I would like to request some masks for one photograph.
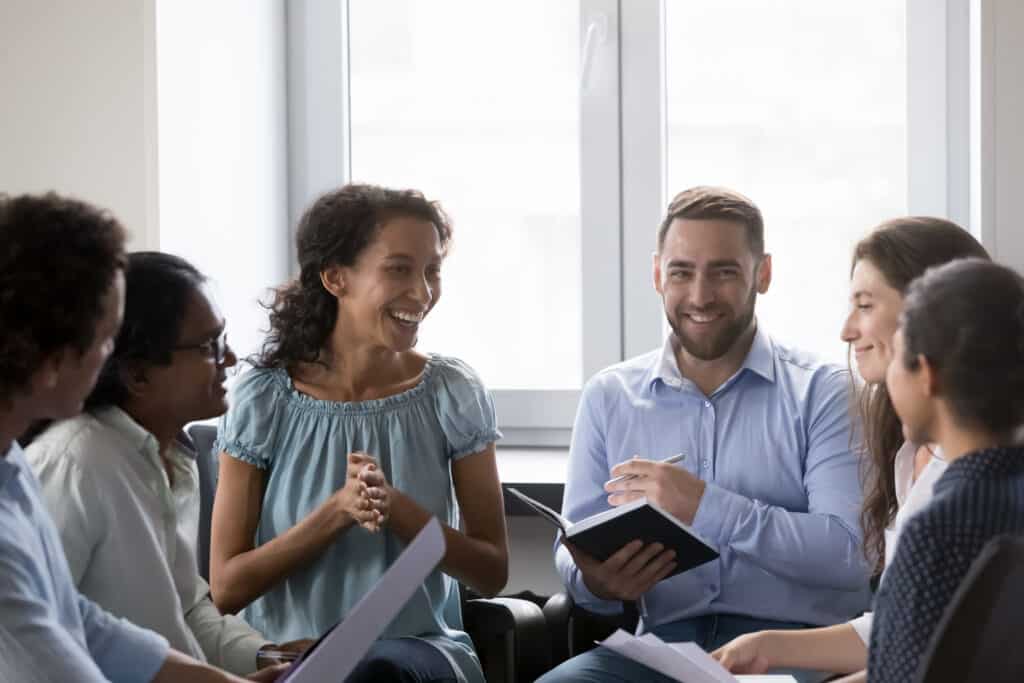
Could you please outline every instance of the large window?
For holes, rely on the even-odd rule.
[[[290,170],[292,215],[316,193],[308,177],[320,173],[320,187],[352,180],[419,189],[441,203],[453,218],[456,242],[444,272],[444,296],[422,330],[421,348],[463,357],[495,392],[501,426],[514,444],[567,444],[580,386],[598,369],[658,345],[664,316],[650,281],[656,227],[672,194],[696,184],[723,184],[752,197],[765,214],[767,246],[774,258],[774,282],[757,309],[767,329],[785,342],[840,361],[845,355],[837,334],[846,308],[849,255],[854,242],[880,221],[913,210],[917,187],[913,171],[933,165],[908,133],[908,111],[929,115],[912,97],[923,80],[907,77],[915,56],[946,54],[946,25],[931,5],[893,0],[588,0],[500,2],[496,0],[294,0],[289,3]],[[907,11],[927,15],[913,32]],[[929,119],[925,127],[939,138],[945,131]],[[945,185],[934,192],[937,206],[945,202]]]
[[[458,356],[476,368],[492,389],[546,390],[579,388],[582,382],[578,61],[578,3],[522,0],[512,5],[461,0],[351,0],[349,7],[351,180],[420,190],[447,208],[455,228],[454,248],[443,269],[443,296],[422,329],[419,348]]]
[[[666,11],[666,61],[668,144],[668,188],[670,193],[698,184],[726,185],[744,193],[760,206],[766,221],[766,249],[773,254],[773,285],[758,304],[759,318],[775,336],[838,361],[845,358],[845,345],[839,341],[852,245],[879,221],[907,213],[905,6],[893,0],[864,0],[855,3],[814,0],[669,0]]]

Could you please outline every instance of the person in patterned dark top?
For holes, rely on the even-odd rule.
[[[1014,434],[1024,421],[1024,280],[1010,268],[968,258],[929,271],[911,285],[894,343],[894,359],[887,372],[887,384],[908,441],[939,443],[951,464],[936,484],[931,505],[908,521],[891,566],[877,594],[869,651],[868,680],[875,683],[912,681],[936,626],[957,587],[988,540],[1000,534],[1024,534],[1024,451]]]

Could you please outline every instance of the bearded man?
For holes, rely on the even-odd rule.
[[[574,426],[563,513],[574,522],[644,495],[694,530],[721,554],[717,560],[668,578],[675,566],[672,551],[636,539],[602,562],[565,543],[556,544],[556,566],[574,602],[593,612],[615,613],[628,601],[637,601],[641,632],[652,632],[669,642],[692,641],[710,651],[747,631],[837,624],[868,607],[868,569],[862,553],[858,519],[861,491],[850,423],[850,378],[847,370],[777,342],[759,327],[755,313],[756,296],[767,293],[771,280],[771,256],[765,252],[763,219],[758,208],[746,197],[725,188],[695,187],[675,196],[659,229],[653,264],[653,284],[661,298],[671,331],[661,348],[605,369],[593,377],[584,388]],[[601,647],[564,662],[541,679],[542,683],[558,681],[669,681],[654,671]],[[676,464],[657,462],[679,452],[685,457]]]

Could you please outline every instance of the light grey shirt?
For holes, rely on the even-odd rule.
[[[267,640],[238,617],[222,615],[209,598],[209,587],[198,574],[195,553],[199,509],[197,468],[194,459],[178,445],[168,452],[174,481],[169,482],[155,438],[118,408],[107,408],[92,414],[84,414],[52,426],[26,449],[25,455],[40,481],[43,499],[58,529],[73,579],[82,594],[117,615],[164,635],[175,649],[240,675],[256,670],[256,652]]]

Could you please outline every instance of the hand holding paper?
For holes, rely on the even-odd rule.
[[[765,675],[743,676],[735,677],[727,671],[714,659],[693,642],[677,643],[666,643],[653,634],[649,633],[639,637],[631,635],[620,629],[599,644],[682,683],[734,683],[738,681],[748,683],[797,683],[792,676]]]

